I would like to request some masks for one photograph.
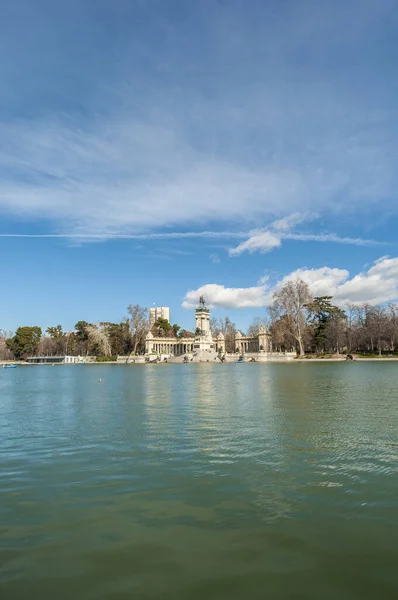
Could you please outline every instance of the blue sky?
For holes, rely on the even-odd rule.
[[[201,293],[212,305],[216,316],[230,315],[243,330],[272,301],[272,293],[289,278],[300,276],[308,282],[314,294],[331,293],[339,304],[389,302],[398,298],[398,192],[398,2],[394,0],[191,0],[89,0],[49,1],[3,0],[0,27],[0,245],[2,259],[0,329],[15,329],[19,324],[62,325],[70,330],[77,320],[120,320],[130,303],[170,305],[173,321],[192,328],[192,309]]]

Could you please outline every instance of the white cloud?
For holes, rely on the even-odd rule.
[[[267,289],[265,285],[246,288],[227,288],[222,285],[214,284],[207,284],[195,290],[188,291],[182,304],[183,308],[191,309],[197,307],[200,296],[203,296],[208,304],[214,308],[244,308],[265,306],[267,303]]]
[[[271,229],[282,232],[287,232],[293,229],[298,225],[304,222],[308,222],[316,219],[316,213],[301,213],[297,212],[289,215],[279,220],[273,222],[270,226]]]
[[[257,286],[246,288],[227,288],[222,285],[214,284],[208,284],[187,293],[182,304],[183,308],[192,308],[196,306],[202,294],[211,306],[219,308],[241,308],[266,306],[272,303],[273,292],[278,291],[288,280],[301,279],[308,283],[311,293],[315,296],[329,295],[334,297],[334,302],[341,306],[349,304],[378,304],[398,299],[398,258],[383,257],[374,263],[369,269],[350,278],[350,273],[344,269],[325,267],[314,269],[299,269],[287,275],[273,286],[269,286],[269,279],[265,276],[260,279]]]
[[[288,239],[300,241],[308,241],[325,242],[343,244],[353,245],[360,246],[378,246],[385,245],[385,243],[370,239],[356,238],[348,237],[344,237],[334,234],[299,234],[289,233],[284,236],[284,239]]]
[[[338,289],[336,295],[336,299],[341,305],[350,302],[358,304],[363,303],[376,304],[398,299],[398,257],[394,258],[384,257],[377,261],[368,271],[359,274],[343,283]]]
[[[229,250],[229,254],[232,256],[241,254],[243,252],[247,251],[251,253],[258,251],[261,253],[265,253],[281,246],[281,237],[269,231],[253,230],[250,234],[250,238],[236,247]]]
[[[398,298],[398,258],[383,257],[378,260],[368,269],[350,278],[348,270],[325,267],[318,269],[299,269],[287,276],[277,284],[278,289],[286,281],[299,278],[307,282],[314,296],[332,295],[336,303],[342,306],[350,303],[357,304],[363,304],[368,303],[373,305],[393,300]]]
[[[307,241],[324,242],[346,244],[367,246],[372,245],[379,245],[380,243],[373,240],[347,237],[342,237],[335,234],[315,234],[295,233],[291,231],[298,225],[304,222],[315,220],[315,214],[306,214],[294,213],[272,223],[265,229],[250,230],[248,239],[240,243],[237,247],[228,249],[230,256],[235,256],[247,251],[250,253],[256,252],[265,253],[281,246],[282,240],[287,239],[299,241]]]
[[[307,283],[313,295],[316,296],[330,295],[335,296],[339,288],[349,277],[349,272],[343,269],[324,267],[316,269],[299,269],[286,276],[276,285],[276,289],[280,289],[287,281],[291,281],[297,279],[301,279]]]
[[[259,286],[268,285],[270,279],[269,275],[265,273],[265,274],[261,276],[257,282],[258,287]]]

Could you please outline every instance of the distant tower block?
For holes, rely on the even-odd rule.
[[[153,326],[159,318],[161,318],[165,319],[170,322],[170,308],[168,307],[151,307],[149,311],[149,325],[151,329]]]

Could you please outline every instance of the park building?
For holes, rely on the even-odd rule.
[[[210,311],[206,306],[203,298],[201,298],[200,305],[195,311],[195,320],[196,324],[195,335],[191,337],[179,338],[174,336],[166,337],[155,337],[150,330],[146,336],[146,354],[156,354],[160,355],[165,354],[173,356],[182,356],[189,353],[201,353],[206,352],[210,354],[216,354],[225,353],[225,339],[223,334],[220,332],[214,340],[210,328]]]
[[[248,353],[258,353],[263,352],[268,353],[272,353],[272,339],[271,334],[268,333],[264,325],[262,324],[259,329],[257,336],[244,336],[238,331],[235,335],[235,351],[241,354]]]
[[[204,360],[209,359],[215,359],[221,356],[226,356],[225,337],[220,331],[217,336],[213,337],[210,327],[210,311],[206,305],[202,296],[199,305],[195,312],[195,335],[191,337],[179,338],[174,336],[166,337],[157,337],[150,330],[146,336],[146,354],[160,356],[164,355],[172,357],[181,357],[190,354],[199,357]],[[273,354],[271,334],[267,331],[264,325],[261,325],[257,335],[253,336],[244,336],[238,331],[235,336],[235,350],[234,355],[237,357],[248,354],[258,354],[264,357]]]
[[[85,362],[81,356],[57,355],[48,355],[46,356],[31,356],[26,358],[26,362],[30,364],[79,364]]]

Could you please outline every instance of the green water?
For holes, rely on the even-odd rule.
[[[167,365],[149,366],[43,366],[0,370],[0,562],[0,597],[4,599],[73,600],[162,599],[312,599],[398,599],[398,363]]]

